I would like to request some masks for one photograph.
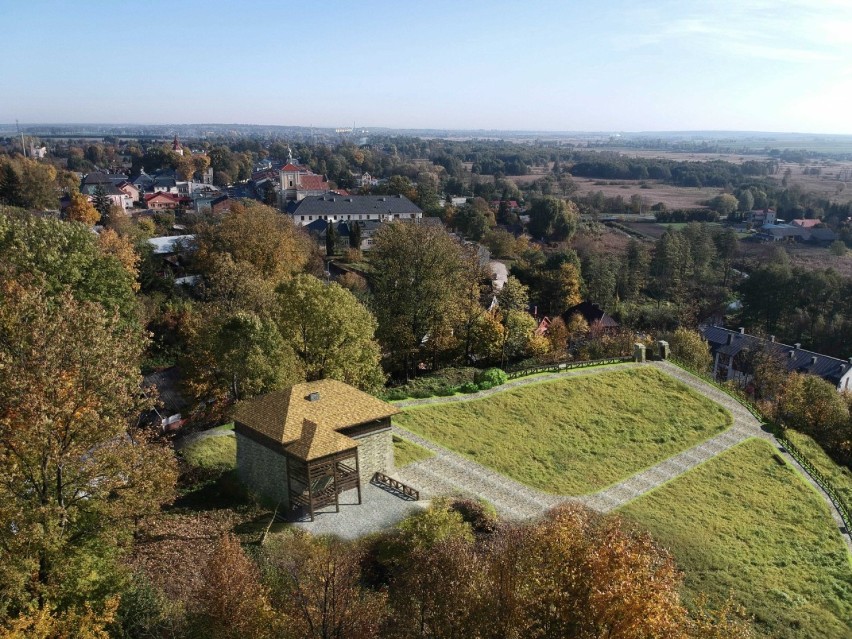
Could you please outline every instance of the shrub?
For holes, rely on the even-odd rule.
[[[476,374],[474,381],[478,384],[479,388],[483,390],[506,383],[508,380],[508,376],[506,372],[498,368],[490,368]]]
[[[451,510],[460,514],[463,520],[470,525],[474,532],[481,533],[489,533],[495,531],[497,524],[497,514],[495,508],[489,503],[483,500],[467,499],[458,498],[451,502],[450,506]]]
[[[465,393],[474,393],[480,390],[479,386],[473,382],[469,382],[462,385],[459,389],[460,392]]]
[[[451,396],[455,394],[457,389],[454,387],[441,387],[436,390],[436,395],[444,397],[447,396]]]

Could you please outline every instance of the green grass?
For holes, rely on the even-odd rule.
[[[731,416],[727,411],[671,377],[653,368],[636,368],[538,383],[501,392],[483,399],[413,408],[394,418],[396,423],[528,485],[557,494],[582,494],[599,490],[719,433],[731,424]]]
[[[828,478],[842,497],[848,506],[852,507],[852,470],[837,464],[827,455],[819,444],[807,435],[791,429],[786,429],[785,434],[792,443],[804,453],[807,458],[822,474]]]
[[[751,439],[622,508],[622,514],[645,525],[659,542],[670,549],[685,575],[684,597],[688,604],[701,591],[717,605],[731,593],[755,619],[758,630],[769,636],[783,639],[850,638],[852,614],[852,562],[824,501],[765,441]]]
[[[234,435],[220,435],[205,438],[192,443],[182,449],[181,454],[190,465],[201,468],[213,468],[232,469],[236,468],[236,441]],[[206,432],[216,432],[233,431],[233,423],[211,429]]]
[[[394,436],[393,441],[395,468],[401,468],[415,462],[433,457],[434,453],[423,447],[417,444],[401,438]]]

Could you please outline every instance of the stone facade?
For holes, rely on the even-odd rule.
[[[358,442],[359,475],[362,485],[370,482],[376,471],[387,473],[393,470],[393,455],[392,430],[388,429],[353,438]]]
[[[244,484],[264,498],[276,503],[281,502],[281,510],[289,509],[289,494],[287,488],[287,464],[286,457],[249,438],[236,432],[238,476]]]

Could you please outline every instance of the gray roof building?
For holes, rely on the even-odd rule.
[[[833,384],[840,390],[852,389],[852,358],[844,360],[802,349],[800,344],[788,345],[775,341],[774,336],[767,339],[747,334],[742,329],[735,331],[714,325],[701,327],[700,332],[708,342],[714,357],[714,372],[716,376],[731,379],[741,378],[746,374],[738,365],[742,360],[741,355],[746,352],[764,351],[776,355],[779,362],[783,363],[789,373],[799,372],[818,376]]]
[[[288,208],[294,222],[298,225],[306,225],[317,220],[322,220],[338,222],[359,221],[364,222],[373,220],[381,222],[417,219],[422,218],[422,210],[403,195],[342,195],[328,193],[323,195],[306,197]]]

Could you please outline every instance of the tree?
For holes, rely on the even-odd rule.
[[[498,304],[501,310],[505,312],[514,311],[526,311],[529,305],[529,289],[524,285],[515,277],[510,275],[497,295]]]
[[[529,212],[530,218],[528,229],[533,236],[539,239],[546,239],[556,241],[567,241],[574,235],[579,223],[579,211],[574,203],[553,197],[545,197],[534,200]]]
[[[134,291],[139,291],[139,269],[140,257],[135,251],[133,246],[127,237],[120,235],[111,229],[104,229],[98,236],[98,247],[103,254],[115,257],[132,279],[132,287]]]
[[[412,375],[429,334],[437,329],[444,319],[451,316],[454,306],[464,298],[468,286],[465,251],[459,242],[450,236],[443,228],[416,224],[393,223],[384,226],[375,235],[371,259],[373,270],[370,280],[373,296],[373,310],[378,321],[378,336],[384,347],[406,375]]]
[[[502,322],[504,326],[503,340],[501,346],[501,367],[505,367],[506,360],[518,358],[527,353],[537,325],[534,318],[525,311],[510,310],[502,313]]]
[[[99,248],[96,235],[83,224],[66,222],[50,218],[41,218],[29,214],[7,215],[0,213],[0,262],[9,266],[15,273],[29,276],[51,296],[68,290],[78,301],[94,301],[100,304],[110,313],[117,311],[125,322],[134,323],[138,321],[132,276],[115,256],[106,254]]]
[[[86,196],[80,193],[70,193],[70,203],[66,210],[67,220],[80,222],[89,226],[93,226],[101,219],[101,215],[97,209],[91,204]]]
[[[846,245],[840,240],[835,240],[829,247],[829,252],[834,256],[838,257],[842,257],[846,254],[847,250]]]
[[[301,366],[292,349],[283,339],[273,321],[245,311],[237,311],[231,315],[215,316],[198,320],[188,339],[188,352],[182,362],[185,369],[190,392],[199,399],[224,399],[229,402],[250,398],[256,395],[287,387],[304,380],[304,375]]]
[[[15,167],[11,161],[4,161],[0,167],[0,203],[16,207],[24,207],[26,204],[23,193],[21,179]]]
[[[268,589],[261,583],[260,573],[257,566],[244,553],[237,538],[228,533],[219,540],[208,563],[202,573],[203,583],[197,598],[202,608],[200,623],[206,636],[216,639],[240,639],[244,637],[254,637],[261,638],[273,635],[274,614],[270,605]]]
[[[701,372],[709,372],[712,367],[712,358],[708,344],[699,332],[680,327],[667,337],[673,355],[695,370]]]
[[[542,306],[544,311],[551,316],[559,314],[568,308],[574,306],[582,301],[581,293],[582,281],[579,270],[573,262],[564,262],[557,269],[545,271],[542,276]]]
[[[169,449],[151,442],[145,433],[134,428],[139,416],[150,404],[140,391],[139,361],[145,343],[142,333],[93,301],[77,301],[67,290],[52,296],[42,287],[22,284],[23,279],[6,271],[0,281],[0,482],[0,519],[10,525],[0,526],[0,560],[4,564],[2,589],[19,610],[35,600],[42,609],[51,602],[95,599],[109,590],[109,574],[95,562],[106,559],[140,516],[157,511],[161,503],[171,498],[175,477],[174,459]],[[75,573],[74,566],[90,566]]]
[[[740,205],[739,201],[735,196],[725,193],[711,199],[709,205],[711,209],[726,217],[735,213]]]
[[[93,207],[98,211],[101,219],[106,220],[109,216],[111,201],[106,192],[102,184],[98,184],[95,189],[92,202]]]
[[[54,210],[58,208],[58,192],[56,183],[57,171],[52,165],[46,163],[28,159],[24,159],[19,162],[19,168],[22,202],[21,206],[34,210]]]
[[[218,223],[204,225],[196,235],[197,250],[196,258],[202,270],[208,270],[214,254],[228,253],[236,263],[243,261],[251,264],[265,277],[274,279],[283,277],[302,270],[308,264],[314,243],[284,215],[272,208],[256,202],[246,201],[240,204],[234,204]]]
[[[326,227],[326,254],[330,257],[334,255],[336,251],[337,237],[337,232],[333,221],[329,220]]]
[[[812,435],[829,449],[839,440],[838,436],[850,418],[848,405],[844,398],[831,383],[813,375],[795,373],[788,376],[777,402],[778,417],[784,425]]]
[[[375,339],[376,321],[370,312],[348,291],[336,283],[326,284],[311,275],[300,275],[284,283],[278,288],[275,319],[285,342],[294,350],[302,365],[308,380],[330,378],[339,380],[365,390],[375,390],[383,384],[384,378],[380,365],[381,351]]]
[[[354,221],[351,225],[349,229],[349,244],[350,248],[357,250],[361,250],[362,238],[361,224],[357,221]]]
[[[294,533],[272,543],[266,547],[263,559],[272,604],[280,617],[281,634],[287,639],[371,639],[378,636],[386,614],[386,594],[365,588],[361,583],[361,563],[365,554],[362,547],[349,544],[333,537],[314,538],[310,535]]]
[[[546,337],[550,343],[551,347],[550,350],[557,356],[564,357],[567,347],[569,336],[569,332],[564,320],[560,317],[555,317],[550,323],[547,329]]]
[[[744,213],[753,210],[755,202],[752,192],[748,189],[744,189],[738,196],[738,212]]]

